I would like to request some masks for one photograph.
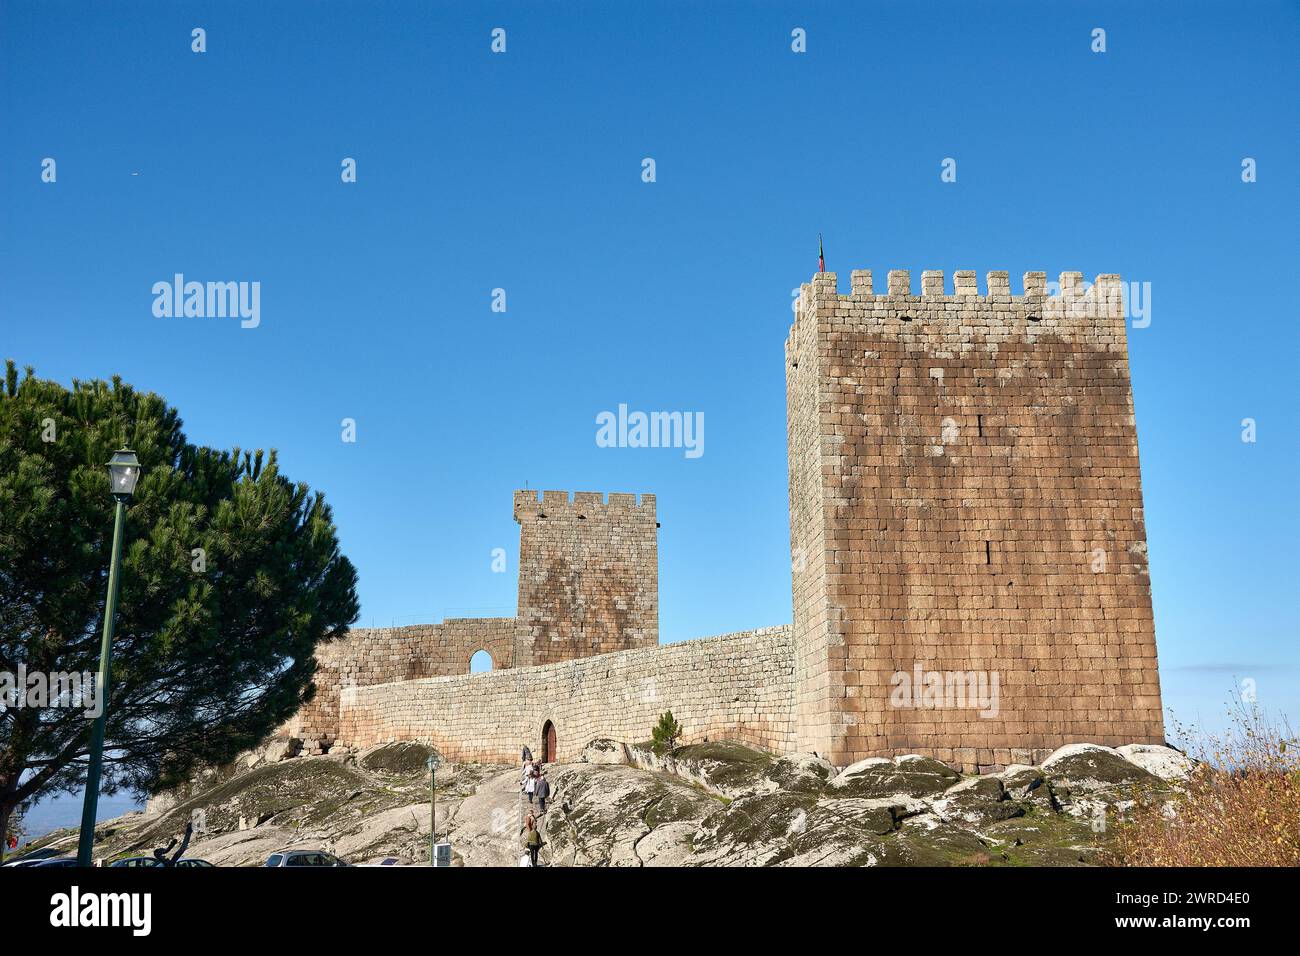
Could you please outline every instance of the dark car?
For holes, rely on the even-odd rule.
[[[76,867],[78,864],[76,857],[57,857],[59,858],[47,859],[31,864],[36,867]]]
[[[342,867],[349,865],[331,854],[322,851],[312,850],[287,850],[272,854],[263,866],[270,867]]]
[[[141,867],[145,868],[164,867],[168,865],[153,857],[137,856],[120,859],[110,865],[114,867]],[[183,858],[169,865],[175,867],[185,867],[192,868],[210,867],[214,866],[207,861],[194,858]]]

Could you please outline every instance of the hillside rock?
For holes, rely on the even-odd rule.
[[[302,749],[302,739],[295,737],[275,739],[266,747],[262,755],[265,762],[272,763],[296,757]]]
[[[1053,752],[1041,765],[1042,773],[1058,792],[1064,790],[1074,794],[1113,790],[1119,787],[1152,786],[1160,784],[1160,779],[1130,760],[1118,751],[1101,745],[1081,743],[1064,746]]]
[[[415,742],[399,742],[369,748],[356,755],[355,763],[362,770],[374,773],[407,777],[415,775],[428,776],[427,760],[432,756],[440,757],[435,750],[421,743]]]
[[[996,776],[1011,799],[1040,805],[1047,809],[1060,810],[1060,804],[1051,786],[1040,768],[1023,765],[1012,765]]]
[[[643,769],[665,772],[687,780],[717,795],[733,799],[758,792],[772,792],[780,787],[768,774],[778,760],[771,755],[733,742],[705,742],[676,748],[669,754],[659,754],[648,745],[629,746],[628,751],[632,764]]]
[[[1175,749],[1166,746],[1143,744],[1134,744],[1120,747],[1116,751],[1129,761],[1165,781],[1181,781],[1187,779],[1196,765],[1195,761]]]
[[[981,829],[993,823],[1026,815],[1026,807],[1018,801],[1011,799],[1006,791],[1002,780],[994,776],[963,779],[930,803],[935,812],[943,819]]]
[[[799,753],[780,757],[766,769],[766,777],[774,783],[778,789],[791,792],[822,793],[837,772],[836,768],[829,762],[812,754]]]
[[[821,793],[837,772],[832,764],[812,754],[798,753],[778,757],[732,742],[706,742],[678,747],[669,755],[656,754],[648,745],[626,747],[630,763],[640,768],[669,773],[689,781],[716,795],[731,799],[754,794],[787,791],[807,793]]]
[[[581,758],[582,762],[600,765],[623,765],[628,763],[628,757],[626,745],[608,738],[597,738],[588,743],[584,749]]]
[[[718,800],[674,777],[627,767],[579,765],[553,768],[550,774],[556,797],[542,822],[551,860],[563,865],[642,866],[649,860],[662,865],[678,865],[686,861],[696,823],[718,805]],[[644,839],[662,826],[690,822],[689,828],[676,826],[657,835],[641,854]]]
[[[525,803],[521,796],[519,769],[511,768],[492,773],[457,806],[449,824],[449,838],[453,848],[453,855],[467,866],[516,866],[522,851],[520,839],[524,821]]]
[[[849,766],[830,781],[830,787],[839,796],[873,797],[877,798],[895,796],[926,797],[942,793],[960,781],[960,775],[946,765],[931,758],[909,755],[890,760],[883,758],[869,758]]]
[[[518,767],[443,764],[437,772],[437,830],[451,841],[455,866],[517,866],[522,852],[520,836],[526,812],[537,810],[544,839],[542,866],[906,866],[1089,865],[1111,830],[1106,822],[1125,811],[1136,791],[1168,785],[1136,760],[1170,773],[1179,762],[1156,749],[1120,751],[1088,744],[1059,749],[1041,767],[1013,766],[998,774],[964,777],[937,761],[916,755],[863,760],[841,771],[811,754],[776,757],[727,742],[680,747],[670,757],[647,755],[649,748],[627,747],[630,760],[655,764],[650,768],[613,763],[623,744],[592,744],[587,762],[550,767],[553,797],[544,816],[522,796]],[[259,865],[277,849],[323,849],[356,863],[391,855],[409,863],[426,863],[429,843],[428,746],[402,742],[353,754],[313,755],[205,771],[154,812],[133,814],[97,826],[97,855],[110,857],[147,853],[178,835],[191,818],[201,824],[187,855],[223,866]],[[75,848],[76,830],[51,835],[36,845]]]
[[[151,805],[152,812],[131,814],[97,826],[96,857],[110,859],[132,855],[147,855],[182,834],[187,821],[194,821],[197,829],[186,855],[222,866],[260,866],[272,852],[285,849],[321,849],[357,863],[392,855],[408,863],[427,862],[429,851],[429,782],[424,762],[430,750],[422,745],[394,744],[366,752],[359,759],[347,754],[318,755],[262,763],[248,771],[242,758],[227,768],[201,773],[195,780]],[[437,811],[440,836],[448,831],[462,802],[503,767],[449,765],[439,770]],[[49,835],[38,844],[75,849],[77,831],[68,829]]]

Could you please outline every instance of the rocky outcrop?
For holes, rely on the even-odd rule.
[[[266,748],[263,755],[266,763],[274,763],[297,756],[302,751],[303,741],[298,737],[286,737],[273,740]]]
[[[733,742],[706,742],[677,748],[669,755],[658,754],[650,745],[627,746],[626,750],[631,764],[644,769],[666,772],[685,779],[714,794],[731,799],[754,794],[780,791],[819,792],[836,773],[832,764],[811,754],[794,754],[777,757]]]
[[[551,773],[557,799],[543,819],[543,827],[549,847],[549,859],[557,866],[609,865],[613,866],[682,865],[691,861],[692,839],[699,822],[719,805],[718,800],[672,776],[626,767],[604,766],[560,767]]]
[[[1087,744],[1059,748],[1039,766],[1014,765],[997,774],[964,777],[938,761],[916,755],[865,760],[839,771],[813,755],[776,756],[721,741],[679,748],[670,755],[656,755],[649,748],[595,740],[584,752],[586,762],[548,767],[554,796],[544,815],[521,795],[518,768],[444,764],[438,768],[437,831],[451,841],[457,866],[517,866],[521,854],[520,833],[526,811],[538,811],[545,842],[541,863],[558,866],[709,866],[1084,865],[1095,859],[1114,823],[1140,795],[1173,791],[1187,759],[1167,748],[1113,749]],[[172,805],[151,814],[134,814],[101,826],[98,849],[112,856],[145,853],[179,834],[188,818],[203,821],[188,854],[221,865],[258,865],[274,850],[299,847],[321,848],[355,862],[391,855],[412,864],[428,861],[429,834],[428,747],[403,742],[352,754],[309,756],[207,772],[178,794]],[[75,831],[45,842],[75,845]]]
[[[679,748],[670,755],[656,755],[647,747],[628,747],[633,767],[590,765],[557,768],[554,778],[559,802],[544,821],[552,865],[632,866],[1087,865],[1105,844],[1109,827],[1134,790],[1169,786],[1115,751],[1094,746],[1063,748],[1050,756],[1043,767],[1014,766],[996,775],[963,777],[940,762],[917,756],[868,759],[838,772],[811,754],[776,757],[733,744],[713,743]]]
[[[1046,778],[1059,790],[1086,793],[1111,790],[1118,787],[1148,786],[1159,782],[1158,778],[1114,749],[1094,744],[1081,743],[1061,747],[1042,762],[1041,769]]]
[[[1126,759],[1157,777],[1167,781],[1179,781],[1187,779],[1196,765],[1195,761],[1178,751],[1166,746],[1143,744],[1135,744],[1119,747],[1116,751]]]
[[[193,781],[149,805],[145,813],[135,813],[101,824],[97,829],[96,856],[110,859],[132,855],[148,855],[182,833],[188,820],[195,823],[196,831],[186,855],[224,866],[260,866],[273,851],[297,848],[323,849],[356,864],[391,855],[408,863],[427,862],[429,854],[430,812],[429,776],[425,763],[431,751],[422,745],[402,743],[368,750],[359,755],[340,753],[267,761],[263,752],[250,770],[244,757],[225,769],[204,771]],[[437,814],[440,837],[451,829],[462,803],[489,779],[502,777],[505,767],[443,765],[438,772]],[[76,848],[76,830],[51,833],[40,845]],[[509,770],[509,776],[517,781],[517,771]]]
[[[375,747],[361,751],[356,758],[356,764],[360,769],[374,773],[393,776],[428,775],[428,761],[432,757],[441,762],[436,751],[426,745],[416,742],[399,742]]]
[[[623,765],[629,763],[629,758],[626,746],[622,743],[608,738],[597,738],[588,743],[582,753],[581,759],[583,763],[602,765]]]
[[[848,766],[830,781],[831,788],[840,796],[878,798],[902,795],[912,797],[937,796],[953,786],[960,780],[960,774],[935,759],[913,755],[909,755],[892,759],[870,758]]]

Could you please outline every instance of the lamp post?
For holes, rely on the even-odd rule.
[[[436,769],[438,765],[438,760],[436,755],[431,754],[426,761],[430,774],[431,802],[431,822],[430,867],[437,866],[436,855],[437,842],[436,837]]]
[[[115,614],[119,590],[120,576],[119,569],[126,504],[133,494],[139,477],[139,463],[135,453],[127,447],[114,452],[108,464],[111,492],[115,500],[115,516],[107,595],[99,666],[96,683],[100,712],[93,725],[90,755],[77,857],[78,866],[92,866],[94,832],[102,766],[102,757],[109,693],[110,667]]]

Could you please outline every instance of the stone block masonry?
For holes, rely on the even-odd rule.
[[[280,731],[303,739],[307,752],[328,751],[338,738],[340,695],[344,689],[429,677],[468,674],[472,654],[486,649],[496,669],[551,663],[628,649],[654,647],[658,644],[657,526],[655,496],[611,493],[607,501],[602,493],[549,491],[515,491],[513,515],[521,527],[518,615],[514,618],[456,619],[436,624],[350,631],[344,639],[317,648],[316,695]]]
[[[590,740],[603,736],[626,742],[646,741],[660,714],[669,709],[684,726],[686,743],[723,739],[739,741],[778,754],[794,749],[794,664],[791,628],[786,625],[550,664],[452,677],[438,677],[345,689],[341,698],[339,743],[357,749],[388,741],[417,740],[433,745],[445,758],[459,762],[517,762],[524,744],[541,757],[546,722],[554,725],[557,753],[547,755],[551,761],[574,762]]]
[[[570,501],[568,492],[556,491],[515,491],[514,518],[521,525],[517,617],[520,654],[517,663],[543,664],[634,648],[655,647],[658,641],[657,523],[655,497],[651,495],[611,494],[607,503],[601,493],[577,492]]]
[[[337,742],[341,693],[347,688],[444,675],[468,673],[472,655],[482,649],[492,656],[494,667],[514,667],[515,658],[515,620],[511,618],[486,618],[482,619],[453,619],[437,624],[390,628],[351,630],[345,638],[319,647],[316,652],[315,696],[282,729],[282,733],[302,738],[307,752],[326,752]]]
[[[874,295],[870,271],[853,272],[850,295],[839,295],[835,273],[821,273],[803,287],[786,347],[789,462],[798,748],[819,751],[841,766],[869,756],[922,752],[970,770],[1012,762],[1036,751],[1085,740],[1107,745],[1163,741],[1136,435],[1118,276],[1103,275],[1085,292],[1079,273],[1061,274],[1059,295],[1047,296],[1044,273],[1026,274],[1024,295],[1012,297],[1006,272],[989,273],[987,295],[978,295],[974,272],[956,272],[954,295],[945,294],[943,273],[924,272],[920,297],[912,295],[908,272],[890,272],[887,295]],[[897,705],[893,675],[918,668],[926,674],[998,675],[1000,700],[993,717],[973,707]]]

